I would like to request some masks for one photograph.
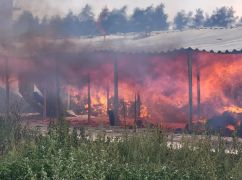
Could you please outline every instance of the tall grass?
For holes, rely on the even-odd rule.
[[[195,135],[188,139],[185,135],[181,141],[182,146],[179,148],[171,145],[167,147],[167,143],[173,141],[172,137],[168,138],[167,134],[157,129],[150,130],[142,133],[134,133],[127,136],[125,135],[121,138],[110,139],[105,137],[105,134],[99,135],[96,140],[91,140],[85,136],[83,128],[81,130],[75,129],[71,130],[64,120],[59,124],[50,126],[48,133],[44,135],[38,132],[29,131],[25,129],[18,130],[19,134],[18,140],[9,134],[1,134],[1,136],[11,140],[14,145],[5,150],[1,156],[0,169],[0,179],[73,179],[170,179],[242,179],[242,160],[240,144],[235,136],[232,147],[238,150],[238,154],[226,154],[225,150],[228,146],[222,138],[218,138],[216,142],[208,136],[199,137]]]

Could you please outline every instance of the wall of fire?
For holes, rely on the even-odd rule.
[[[71,110],[77,115],[83,115],[87,114],[88,108],[88,101],[91,105],[91,116],[94,120],[97,117],[107,117],[107,111],[114,108],[114,68],[115,70],[114,62],[117,61],[118,77],[118,94],[119,100],[118,104],[119,110],[118,115],[121,122],[124,118],[127,122],[133,122],[134,116],[138,116],[138,118],[145,122],[152,122],[153,124],[186,123],[188,118],[189,106],[189,96],[187,54],[182,52],[168,54],[124,54],[102,53],[83,54],[73,55],[60,54],[53,56],[34,56],[34,58],[24,59],[13,58],[9,57],[6,72],[6,58],[1,58],[1,66],[2,77],[4,77],[8,74],[8,79],[2,78],[2,87],[5,86],[8,80],[11,91],[18,92],[24,97],[26,101],[34,107],[37,112],[44,113],[48,116],[56,116],[57,97],[60,97],[62,104],[62,108]],[[192,82],[193,118],[193,122],[204,121],[227,112],[234,114],[235,119],[239,119],[242,112],[242,55],[220,54],[216,54],[201,52],[194,52],[192,55]],[[90,91],[90,103],[88,100],[88,83]],[[197,106],[200,100],[200,108]]]

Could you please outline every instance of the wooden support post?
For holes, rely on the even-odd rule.
[[[140,119],[140,115],[141,103],[140,95],[141,94],[137,93],[137,119],[139,120]]]
[[[6,96],[6,103],[5,101],[6,105],[6,118],[10,117],[9,116],[10,108],[10,91],[9,76],[9,64],[7,56],[5,59],[5,80]]]
[[[88,124],[90,124],[91,120],[91,90],[90,83],[91,79],[90,81],[90,75],[88,75]]]
[[[119,125],[119,100],[118,85],[118,66],[117,59],[115,59],[114,62],[114,110],[115,124],[114,122],[115,126],[117,126]]]
[[[109,98],[110,94],[109,96],[110,92],[109,86],[108,85],[106,91],[107,89],[107,105],[106,103],[107,107],[107,111],[106,109],[107,112],[107,116],[109,112]]]
[[[134,130],[136,133],[137,123],[137,95],[135,92],[135,96],[134,107]]]
[[[46,82],[44,83],[43,96],[44,100],[43,109],[43,120],[46,120],[47,116],[47,83]]]
[[[67,97],[67,110],[70,110],[71,108],[71,97],[70,88],[68,88]]]
[[[188,55],[188,60],[187,58],[188,67],[188,80],[189,84],[188,82],[189,86],[189,106],[188,121],[188,129],[190,133],[192,130],[192,124],[193,108],[193,99],[192,92],[193,94],[192,89],[192,54],[189,50]]]
[[[198,62],[197,63],[197,109],[198,113],[197,111],[198,120],[200,120],[201,112],[201,105],[200,100],[201,102],[200,86],[200,68]]]
[[[60,107],[61,109],[60,104],[60,86],[59,71],[59,66],[57,60],[56,61],[56,118],[59,119],[60,117],[61,112],[60,114]]]
[[[123,117],[125,128],[125,130],[127,126],[126,117],[126,106],[124,100],[123,102]]]

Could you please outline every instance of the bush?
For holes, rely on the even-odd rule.
[[[166,134],[156,130],[152,130],[142,133],[135,133],[120,139],[108,139],[102,134],[95,141],[90,140],[81,132],[76,129],[70,130],[67,123],[63,122],[57,125],[52,125],[47,135],[36,134],[33,136],[26,136],[29,138],[22,137],[23,143],[17,145],[18,151],[11,149],[3,156],[0,165],[0,179],[111,179],[192,179],[241,179],[242,175],[240,169],[242,162],[241,153],[235,154],[226,154],[224,151],[227,146],[225,142],[222,138],[218,138],[216,142],[206,135],[199,139],[196,135],[188,140],[185,136],[182,141],[182,148],[176,148],[173,146],[167,146],[168,139]],[[239,142],[235,139],[232,147],[236,147],[239,152],[241,151]],[[172,139],[168,141],[172,142]]]

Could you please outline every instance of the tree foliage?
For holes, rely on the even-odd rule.
[[[82,9],[82,10],[80,14],[79,15],[80,31],[80,35],[93,35],[97,33],[96,24],[94,16],[94,12],[93,14],[91,6],[87,5]]]
[[[35,35],[40,32],[40,27],[39,20],[38,18],[33,16],[29,11],[24,11],[19,17],[15,23],[14,24],[14,30],[15,34],[20,35],[24,35],[35,34]]]
[[[87,5],[80,10],[80,13],[76,14],[70,11],[65,17],[55,16],[49,18],[45,17],[41,20],[33,16],[29,11],[24,11],[14,23],[14,31],[16,35],[24,36],[32,34],[35,35],[49,35],[59,37],[72,37],[115,34],[116,33],[141,32],[146,32],[168,30],[172,24],[173,29],[181,30],[185,28],[194,27],[224,27],[235,25],[236,23],[241,24],[242,20],[237,21],[233,7],[224,7],[218,8],[210,15],[206,14],[202,9],[197,9],[195,13],[189,12],[182,10],[176,13],[172,23],[168,22],[168,15],[165,11],[165,7],[162,3],[157,6],[149,6],[143,9],[139,8],[134,9],[133,13],[129,16],[127,13],[127,7],[125,6],[119,9],[109,9],[104,7],[96,19],[91,6]]]
[[[206,21],[206,26],[211,27],[217,26],[220,27],[227,27],[233,25],[236,21],[237,17],[235,16],[235,12],[233,8],[231,7],[220,7],[222,8],[217,8],[213,13]]]
[[[190,26],[191,26],[192,20],[192,12],[188,12],[187,14],[184,10],[180,11],[176,14],[176,15],[174,19],[174,28],[180,30],[181,30]]]
[[[131,30],[135,32],[150,31],[167,30],[169,26],[168,20],[168,16],[165,12],[165,6],[162,4],[161,4],[156,7],[150,6],[145,9],[136,8],[130,19],[130,24]]]
[[[200,27],[204,26],[205,20],[204,11],[202,9],[198,9],[197,8],[196,13],[193,18],[193,26],[196,27]]]

